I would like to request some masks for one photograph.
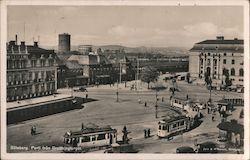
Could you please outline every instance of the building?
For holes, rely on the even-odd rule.
[[[88,55],[91,51],[92,53],[92,45],[79,45],[78,50],[81,54]]]
[[[226,84],[226,74],[228,77],[230,81],[231,79],[232,86],[243,87],[244,82],[244,41],[236,38],[234,39],[226,40],[223,36],[219,36],[215,39],[211,40],[207,40],[196,43],[190,50],[189,61],[189,69],[190,75],[192,79],[196,79],[197,84],[199,81],[205,83],[204,79],[206,73],[212,80],[212,85],[218,88]]]
[[[38,46],[38,42],[34,42],[34,45],[26,45],[24,41],[18,46],[17,41],[10,41],[7,45],[7,100],[8,102],[12,101],[19,100],[48,95],[55,93],[57,89],[57,65],[55,60],[56,56],[54,50],[49,50],[43,49]]]
[[[59,41],[58,48],[58,52],[61,53],[69,52],[70,50],[71,42],[70,44],[71,38],[70,34],[66,33],[62,33],[64,34],[59,34]]]

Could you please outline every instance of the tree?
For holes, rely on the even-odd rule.
[[[149,84],[150,82],[154,82],[158,78],[159,74],[156,68],[149,66],[148,66],[144,68],[141,75],[141,80],[144,82],[148,83],[148,90],[149,88]]]

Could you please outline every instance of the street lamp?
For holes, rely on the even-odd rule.
[[[154,96],[156,96],[155,109],[155,118],[158,118],[158,92],[156,88],[156,95]]]
[[[116,96],[116,102],[119,102],[119,98],[118,95],[119,95],[118,88],[118,79],[117,81],[117,89],[116,94],[117,98]]]
[[[212,84],[212,80],[210,75],[209,80],[209,87],[210,93],[209,100],[210,104],[212,100],[211,98],[211,94]]]

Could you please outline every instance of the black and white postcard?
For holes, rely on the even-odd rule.
[[[79,0],[73,1],[48,1],[2,0],[1,5],[1,139],[1,159],[189,159],[233,159],[238,160],[249,159],[249,1],[236,1],[83,1]]]

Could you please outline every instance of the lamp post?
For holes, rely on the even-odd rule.
[[[158,92],[156,88],[156,95],[155,93],[156,98],[155,107],[155,118],[158,118]]]
[[[117,81],[117,85],[116,98],[116,102],[119,102],[119,98],[118,85],[118,79]]]
[[[209,100],[210,104],[212,100],[211,98],[211,94],[212,84],[212,80],[210,75],[209,78],[209,87],[210,93]]]

